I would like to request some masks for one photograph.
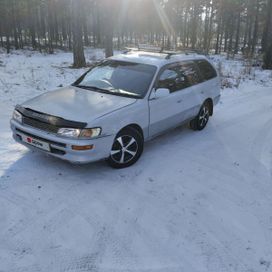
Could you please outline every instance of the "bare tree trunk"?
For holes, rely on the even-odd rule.
[[[204,33],[203,48],[205,53],[207,54],[208,52],[209,36],[209,31],[210,17],[210,13],[209,15],[210,9],[209,4],[210,3],[206,2],[206,8],[204,24]]]
[[[263,38],[262,45],[264,53],[264,68],[267,69],[272,69],[272,16],[271,12],[272,8],[272,0],[268,0],[267,8],[267,12],[265,25],[265,29],[263,34]]]
[[[246,24],[244,33],[243,46],[243,52],[246,48],[246,46],[248,42],[248,35],[249,21],[249,16],[247,16],[246,19]]]
[[[52,4],[53,6],[52,0],[48,0],[48,4],[47,8],[48,12],[48,45],[49,53],[52,54],[53,54],[54,51],[53,46],[54,33],[53,24],[53,14],[52,16],[53,9]]]
[[[211,11],[209,23],[208,39],[207,51],[206,53],[208,54],[210,49],[213,36],[213,30],[214,14],[214,5],[211,6]]]
[[[106,58],[111,57],[109,56],[113,56],[113,29],[111,25],[109,24],[108,23],[105,29],[105,54]]]
[[[258,34],[259,18],[259,0],[257,0],[256,3],[256,11],[254,27],[252,42],[251,51],[251,55],[254,55],[255,49],[257,42],[258,38]]]
[[[15,48],[17,51],[19,48],[18,37],[17,26],[17,22],[16,18],[14,0],[12,0],[11,5],[12,5],[11,9],[12,17],[13,35]]]
[[[84,67],[86,66],[85,55],[84,57],[83,38],[83,34],[82,27],[83,29],[82,22],[82,15],[80,11],[81,1],[82,0],[72,0],[72,13],[73,23],[72,27],[73,37],[73,55],[74,61],[73,65],[75,68]]]
[[[228,55],[232,54],[233,45],[233,41],[234,25],[234,20],[233,16],[230,17],[229,28],[229,34],[230,32],[229,36],[228,49]]]
[[[6,8],[6,13],[4,15],[5,21],[4,19],[5,28],[6,44],[6,50],[9,55],[10,52],[11,45],[10,42],[10,34],[11,36],[10,29],[11,31],[10,27],[11,21],[10,22],[11,15],[10,2],[6,1],[4,3],[5,10]]]
[[[197,36],[198,20],[198,15],[197,4],[194,4],[193,11],[192,25],[191,34],[191,47],[194,49],[196,46],[197,40]]]
[[[237,54],[239,49],[240,39],[240,33],[241,17],[241,13],[239,12],[237,21],[236,30],[236,36],[235,41],[234,54]]]
[[[89,46],[89,39],[88,32],[87,19],[84,13],[84,18],[82,18],[83,20],[82,24],[83,24],[84,41],[85,46]]]
[[[183,40],[183,47],[186,47],[187,39],[187,34],[188,22],[187,24],[188,18],[188,10],[186,6],[185,10],[184,23],[183,21],[184,25]]]
[[[113,8],[114,10],[113,3],[110,1],[112,0],[103,0],[103,2],[101,6],[103,10],[103,15],[104,29],[104,42],[105,52],[106,58],[112,56],[113,56],[113,44],[114,24],[114,19]]]

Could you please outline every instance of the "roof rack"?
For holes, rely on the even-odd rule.
[[[201,50],[197,49],[193,49],[185,48],[178,51],[170,50],[164,50],[164,48],[156,47],[157,46],[144,45],[140,45],[136,48],[128,48],[130,47],[125,48],[124,54],[135,51],[142,51],[154,53],[159,53],[164,54],[166,55],[165,59],[170,59],[172,56],[184,54],[188,55],[191,54],[204,54]]]
[[[157,53],[162,53],[163,49],[163,47],[154,46],[146,44],[139,44],[138,46],[138,50]]]
[[[139,44],[138,47],[126,47],[124,53],[128,53],[132,51],[142,51],[156,53],[162,53],[163,50],[164,49],[159,47],[146,44]]]
[[[204,54],[203,52],[197,49],[192,49],[184,48],[186,49],[182,49],[178,51],[163,51],[161,52],[167,54],[166,59],[170,59],[173,56],[183,54],[187,55],[192,54]]]

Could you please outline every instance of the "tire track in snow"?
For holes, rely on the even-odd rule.
[[[263,130],[259,131],[253,142],[253,144],[251,148],[252,156],[255,157],[256,155],[256,160],[262,164],[268,171],[269,172],[271,177],[272,177],[272,140],[271,142],[272,136],[272,119],[269,119],[263,126]]]
[[[111,214],[116,214],[117,216],[108,219],[106,224],[102,213],[102,216],[94,212],[91,213],[82,208],[82,204],[86,198],[86,194],[83,199],[79,199],[73,196],[67,196],[67,203],[70,207],[70,210],[77,214],[79,216],[83,218],[90,226],[90,228],[96,230],[92,238],[93,242],[90,248],[90,253],[91,254],[77,257],[74,257],[69,254],[62,255],[55,261],[54,266],[56,267],[60,267],[60,271],[88,271],[90,270],[85,270],[90,268],[96,271],[96,264],[100,262],[109,244],[114,250],[117,262],[118,262],[118,259],[122,258],[122,255],[118,253],[119,249],[126,247],[120,242],[122,237],[116,235],[113,229],[114,223],[118,218],[119,213],[117,213],[116,208],[112,203],[103,203],[107,211]],[[133,255],[129,248],[127,248],[127,253]],[[76,195],[76,188],[74,188],[74,195]],[[94,201],[103,201],[101,200],[95,199]],[[127,198],[126,194],[122,195]],[[48,269],[52,269],[52,267],[48,267]]]

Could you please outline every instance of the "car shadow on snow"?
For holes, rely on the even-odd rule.
[[[209,124],[205,131],[195,132],[189,129],[187,125],[175,128],[167,133],[157,137],[145,144],[145,149],[142,156],[136,164],[128,168],[122,169],[112,169],[104,160],[86,164],[75,164],[35,151],[27,151],[18,159],[5,171],[4,176],[12,177],[12,176],[17,175],[22,178],[40,177],[48,178],[57,175],[61,178],[72,177],[78,177],[89,181],[102,179],[113,180],[119,179],[123,175],[130,177],[151,168],[156,168],[156,165],[165,164],[167,163],[167,158],[163,154],[167,155],[168,159],[177,146],[181,149],[190,147],[191,148],[196,149],[200,139],[211,137],[212,135],[216,137],[216,133],[213,125]]]

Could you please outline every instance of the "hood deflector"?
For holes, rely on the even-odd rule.
[[[87,123],[67,120],[63,118],[51,115],[50,115],[27,108],[25,108],[19,105],[18,105],[14,108],[18,111],[24,116],[30,118],[34,119],[47,124],[53,125],[57,127],[70,128],[77,128],[81,129],[86,127],[87,125]]]

